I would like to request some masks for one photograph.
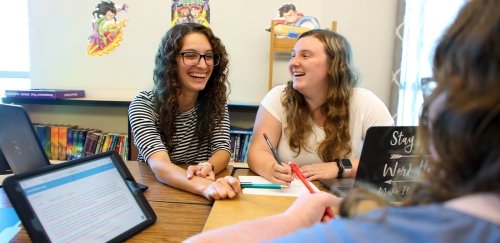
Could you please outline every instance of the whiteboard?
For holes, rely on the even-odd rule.
[[[153,88],[153,79],[154,57],[161,38],[170,27],[170,12],[172,1],[166,0],[134,0],[114,1],[118,6],[125,2],[129,7],[128,11],[117,13],[117,19],[128,19],[120,44],[112,53],[97,57],[87,55],[86,49],[92,29],[92,12],[100,0],[29,0],[30,34],[30,76],[33,88],[55,88],[84,89],[88,99],[107,100],[131,100],[139,91]],[[265,31],[281,4],[289,2],[294,3],[300,11],[318,18],[322,27],[330,27],[332,19],[339,22],[338,30],[348,38],[353,46],[356,61],[360,63],[360,71],[370,83],[364,86],[372,90],[386,103],[389,91],[390,73],[392,66],[393,32],[396,0],[369,1],[365,0],[342,1],[338,0],[299,0],[293,1],[271,0],[262,1],[248,0],[210,0],[210,25],[215,34],[223,41],[230,56],[229,78],[231,92],[228,97],[231,103],[257,105],[268,91],[269,32]],[[274,78],[275,84],[284,83],[289,79],[287,64],[288,55],[275,58]],[[366,27],[378,18],[378,24]],[[357,48],[370,51],[356,52]]]

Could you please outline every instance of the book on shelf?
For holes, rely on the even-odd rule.
[[[37,123],[33,125],[39,142],[43,147],[48,158],[52,160],[72,160],[95,154],[113,150],[117,151],[124,160],[128,160],[128,135],[126,134],[102,132],[100,129],[80,128],[76,125],[43,124]]]
[[[33,124],[35,131],[37,135],[37,138],[40,144],[44,151],[45,151],[45,125],[43,124],[42,124],[37,123]]]
[[[76,158],[80,158],[84,157],[84,146],[87,136],[87,132],[88,134],[89,129],[81,129],[79,133],[78,138],[77,147]]]
[[[77,89],[29,89],[25,90],[5,90],[5,97],[12,98],[20,98],[41,99],[58,99],[77,98],[81,98],[85,97],[85,91]]]
[[[97,144],[98,139],[101,133],[101,131],[96,129],[92,129],[87,132],[87,137],[84,145],[83,156],[87,156],[92,155],[95,153],[95,149]]]
[[[68,126],[63,125],[58,128],[58,140],[57,151],[58,149],[57,155],[57,159],[60,160],[65,160],[66,158],[66,150],[67,138],[67,134]]]
[[[68,130],[74,129],[77,127],[73,125],[60,125],[58,129],[59,133],[58,144],[57,149],[58,147],[58,160],[66,160],[67,156],[68,133],[70,131]]]
[[[51,150],[50,156],[47,157],[52,160],[56,160],[59,158],[58,155],[59,149],[58,151],[59,141],[59,126],[57,125],[51,125],[50,128],[50,152]]]
[[[245,162],[247,161],[248,153],[248,149],[252,139],[253,135],[251,134],[245,134],[244,137],[242,148],[240,153],[240,157],[239,161],[241,162]]]
[[[248,128],[244,128],[230,125],[230,136],[231,154],[230,161],[235,162],[243,162],[247,160],[248,148],[253,136],[253,127]]]
[[[78,157],[78,148],[79,138],[81,130],[82,129],[75,129],[73,132],[72,142],[71,149],[70,158],[71,160],[79,158]]]

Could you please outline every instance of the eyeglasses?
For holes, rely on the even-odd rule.
[[[202,57],[203,57],[204,60],[207,66],[216,66],[219,64],[220,58],[218,55],[212,53],[208,53],[203,55],[196,52],[182,52],[178,54],[182,56],[183,63],[186,65],[198,65]]]

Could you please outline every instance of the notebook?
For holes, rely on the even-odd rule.
[[[14,175],[4,180],[4,189],[9,199],[14,207],[31,239],[37,242],[120,242],[156,222],[156,215],[143,195],[134,179],[121,158],[115,151],[107,152],[51,166],[46,166],[30,172]]]
[[[366,134],[355,179],[351,178],[321,180],[319,181],[334,193],[340,196],[344,196],[355,184],[369,184],[382,196],[391,201],[400,201],[407,197],[412,191],[415,185],[415,178],[422,172],[430,173],[430,168],[427,160],[428,156],[423,156],[418,155],[416,145],[416,126],[380,126],[369,128]]]
[[[275,189],[270,189],[248,188],[244,188],[241,193],[248,194],[262,195],[281,196],[287,196],[296,197],[302,194],[306,193],[310,193],[306,186],[298,179],[292,181],[289,188]],[[250,183],[261,184],[271,184],[272,182],[261,176],[238,176],[239,181],[242,183],[246,182]],[[313,183],[309,182],[310,186],[316,191],[320,191]]]
[[[5,159],[2,163],[2,158],[0,158],[0,163],[4,164],[2,167],[5,167],[6,161],[14,174],[22,173],[34,170],[51,164],[38,140],[30,119],[25,109],[21,106],[4,104],[0,104],[0,149]]]

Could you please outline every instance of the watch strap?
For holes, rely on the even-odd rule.
[[[338,174],[337,178],[342,178],[344,171],[345,170],[341,160],[339,159],[335,159],[334,161],[336,162],[338,169]]]

